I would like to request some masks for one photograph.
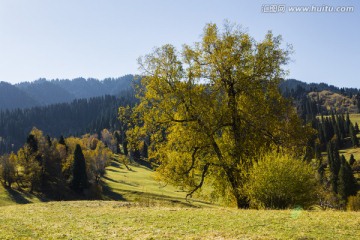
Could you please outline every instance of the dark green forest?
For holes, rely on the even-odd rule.
[[[133,90],[122,91],[121,96],[112,96],[108,95],[100,97],[96,97],[87,99],[78,99],[74,100],[70,103],[62,103],[39,107],[34,107],[25,109],[3,110],[0,111],[0,153],[8,153],[12,151],[17,151],[25,142],[27,136],[33,127],[40,129],[47,135],[57,138],[61,136],[80,136],[87,133],[93,134],[98,133],[104,129],[115,130],[119,128],[119,121],[117,120],[118,110],[120,106],[134,105],[136,101]]]

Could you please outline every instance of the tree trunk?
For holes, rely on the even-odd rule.
[[[237,205],[238,208],[249,208],[249,202],[244,194],[241,194],[242,188],[241,178],[235,176],[235,171],[239,171],[237,170],[226,167],[225,170],[229,182],[230,182],[232,189],[233,194],[235,198]]]

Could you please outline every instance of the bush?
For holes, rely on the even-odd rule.
[[[317,187],[317,183],[315,179],[315,173],[310,165],[287,154],[270,153],[264,157],[255,164],[250,172],[249,179],[245,187],[250,203],[250,207],[261,208],[267,208],[282,209],[296,206],[306,208],[310,206],[316,202]]]
[[[360,211],[360,192],[358,192],[356,196],[351,196],[348,198],[347,209],[347,210],[352,211]]]

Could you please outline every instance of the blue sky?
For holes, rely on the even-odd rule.
[[[102,79],[108,77],[116,77],[131,73],[138,73],[137,57],[150,53],[155,46],[170,43],[180,48],[183,43],[190,44],[199,40],[205,24],[211,22],[221,25],[227,19],[242,26],[257,40],[261,40],[269,29],[277,35],[282,34],[285,43],[293,44],[295,52],[292,56],[293,62],[286,67],[291,71],[289,77],[308,82],[324,82],[342,87],[360,87],[360,78],[358,72],[360,68],[360,1],[339,0],[335,1],[257,0],[252,1],[204,0],[183,1],[167,0],[131,0],[127,1],[111,0],[0,0],[0,81],[15,83],[25,81],[32,81],[42,77],[50,79],[61,78],[92,77]],[[290,6],[354,6],[354,13],[292,13],[287,10]],[[265,13],[261,11],[263,4],[286,4],[286,13]]]

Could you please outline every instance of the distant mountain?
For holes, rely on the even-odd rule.
[[[4,82],[0,82],[0,109],[7,109],[22,108],[26,108],[36,106],[41,104],[35,100],[35,99],[31,97],[25,92],[24,92],[20,89],[8,83]]]
[[[58,103],[69,102],[75,99],[76,97],[61,87],[55,84],[51,81],[42,80],[38,80],[30,84],[24,85],[26,84],[19,84],[15,86],[24,92],[33,99],[42,105],[46,105]]]
[[[44,79],[40,79],[33,82],[25,82],[13,85],[3,82],[0,85],[0,110],[20,108],[22,109],[37,106],[45,106],[51,104],[71,102],[76,99],[80,99],[108,95],[118,96],[122,92],[131,88],[134,77],[133,75],[127,75],[117,78],[109,78],[101,80],[90,78],[89,79],[79,78],[71,80],[65,79],[48,80]]]

